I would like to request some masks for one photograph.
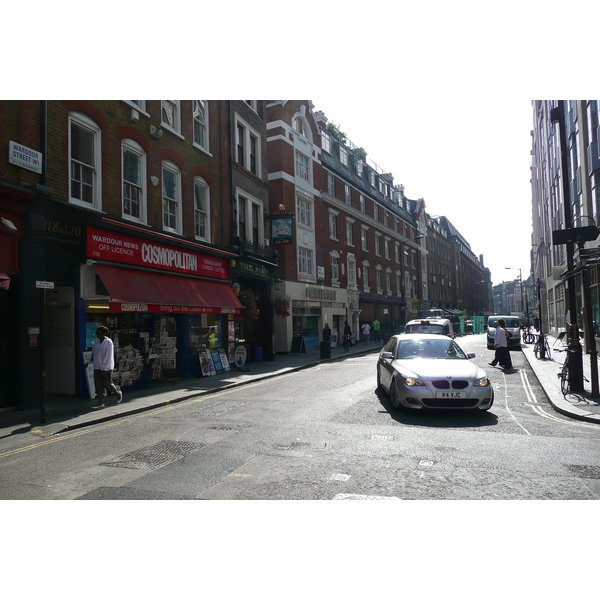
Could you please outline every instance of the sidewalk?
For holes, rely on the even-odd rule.
[[[91,410],[95,400],[69,397],[48,397],[46,403],[46,422],[41,424],[41,409],[0,413],[0,440],[13,434],[31,431],[37,435],[44,437],[145,411],[154,408],[225,389],[303,369],[324,362],[377,352],[381,349],[381,344],[372,343],[368,344],[360,343],[352,347],[345,353],[343,347],[332,347],[330,359],[321,359],[319,349],[300,354],[277,355],[275,361],[250,362],[248,371],[233,370],[208,377],[193,379],[181,379],[172,384],[166,383],[128,393],[127,388],[123,388],[123,400],[121,404],[116,404],[116,399],[113,395],[105,399],[106,408],[97,410]]]
[[[588,381],[584,381],[584,393],[571,393],[563,396],[560,387],[560,380],[557,376],[561,369],[565,358],[565,352],[556,352],[557,348],[564,349],[563,345],[552,336],[546,336],[552,353],[552,360],[547,358],[542,360],[535,357],[533,344],[522,344],[522,351],[554,409],[559,413],[575,419],[600,424],[600,398],[591,398],[591,362],[589,354],[583,354],[583,372]]]
[[[124,389],[123,403],[117,405],[113,396],[105,400],[106,407],[99,410],[91,410],[94,400],[74,398],[48,398],[46,405],[46,423],[40,424],[41,412],[39,408],[34,410],[0,413],[0,439],[18,433],[33,432],[37,435],[44,437],[133,414],[221,390],[303,369],[328,360],[342,360],[350,356],[358,356],[379,351],[382,345],[358,343],[345,354],[342,347],[331,348],[331,359],[321,359],[319,350],[308,351],[304,354],[277,355],[276,360],[250,363],[248,371],[234,370],[212,376],[195,379],[182,379],[172,384],[167,383],[129,393]],[[554,359],[537,360],[533,351],[533,345],[522,344],[522,351],[554,409],[558,412],[571,418],[600,424],[600,399],[591,398],[591,383],[585,382],[585,393],[562,396],[558,375],[564,359],[564,353],[552,352]],[[590,356],[583,354],[584,375],[591,380]],[[558,342],[554,347],[555,338],[547,336],[551,349],[561,347]]]

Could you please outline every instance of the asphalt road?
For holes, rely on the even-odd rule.
[[[600,499],[600,427],[562,417],[552,410],[520,352],[513,352],[514,371],[509,373],[486,366],[491,355],[480,335],[458,340],[465,350],[477,353],[476,362],[485,365],[497,392],[491,412],[427,414],[394,411],[386,395],[376,390],[375,355],[350,358],[189,401],[42,440],[28,439],[19,447],[0,453],[1,499],[283,499],[306,500],[377,499],[423,500],[428,499]]]

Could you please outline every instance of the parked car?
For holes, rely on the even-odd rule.
[[[488,410],[492,407],[494,399],[494,391],[485,371],[471,361],[475,354],[466,354],[454,340],[448,337],[434,334],[402,334],[392,336],[384,346],[378,357],[377,366],[377,387],[388,393],[392,404],[395,408],[416,409],[455,409],[459,410],[472,409]]]
[[[453,326],[450,320],[443,318],[429,318],[427,319],[418,319],[409,321],[406,326],[405,333],[429,333],[454,337],[454,333]]]
[[[494,321],[498,321],[500,319],[504,319],[506,323],[506,329],[511,333],[511,337],[508,340],[508,347],[520,349],[521,345],[520,324],[520,317],[509,315],[498,315],[488,317],[487,342],[487,349],[494,349],[494,343],[495,329],[493,326]]]

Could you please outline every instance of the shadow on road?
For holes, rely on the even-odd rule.
[[[481,427],[498,425],[498,418],[492,411],[466,410],[422,409],[418,410],[406,409],[397,409],[392,406],[388,395],[382,390],[376,389],[375,393],[379,400],[383,410],[382,412],[386,412],[396,421],[403,424],[425,427],[434,427],[438,428],[447,427],[457,428],[462,427]]]

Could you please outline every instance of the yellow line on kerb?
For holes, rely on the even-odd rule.
[[[568,424],[573,426],[597,429],[597,425],[583,423],[572,420],[567,420],[548,413],[542,408],[535,395],[531,387],[527,374],[522,369],[520,373],[523,385],[526,395],[532,404],[532,409],[539,415],[551,420],[561,423]]]

